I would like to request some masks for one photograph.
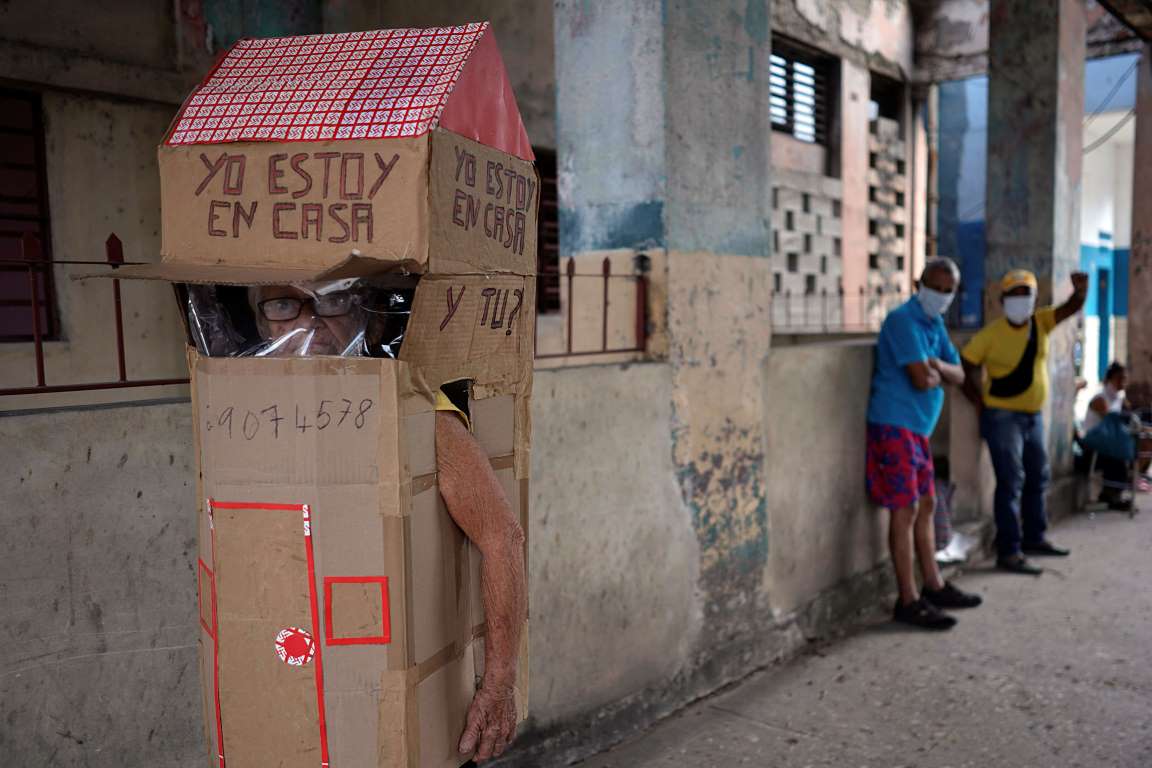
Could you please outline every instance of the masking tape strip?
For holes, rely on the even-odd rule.
[[[417,495],[436,486],[438,472],[432,472],[417,476],[411,479],[411,492],[413,496]],[[490,458],[490,464],[495,471],[515,467],[515,457],[513,453],[507,455]]]
[[[390,564],[388,570],[390,596],[389,607],[390,611],[391,641],[386,650],[387,665],[389,670],[401,670],[407,667],[409,643],[408,636],[408,597],[409,571],[406,565],[406,552],[408,548],[406,540],[409,530],[408,517],[383,517],[384,553],[385,562]],[[397,621],[401,622],[401,626],[396,626]]]

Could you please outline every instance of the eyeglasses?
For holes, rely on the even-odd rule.
[[[282,322],[298,319],[305,303],[311,304],[315,315],[319,317],[337,317],[349,314],[358,301],[358,297],[350,292],[342,291],[313,298],[280,297],[259,302],[258,306],[263,317],[269,321]]]

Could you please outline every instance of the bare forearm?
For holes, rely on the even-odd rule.
[[[1088,285],[1088,274],[1077,272],[1072,275],[1073,293],[1066,302],[1056,308],[1055,313],[1055,319],[1058,324],[1073,316],[1081,310],[1086,302]]]
[[[964,371],[961,366],[948,363],[942,361],[938,361],[935,367],[943,381],[954,386],[962,386],[966,379]]]
[[[969,401],[979,408],[983,406],[982,380],[982,369],[965,361],[963,364],[964,379],[962,387],[962,391]]]
[[[526,612],[526,583],[524,559],[524,534],[486,455],[458,417],[449,413],[438,413],[436,425],[437,454],[440,490],[450,514],[482,554],[481,579],[488,634],[485,646],[485,684],[511,687],[515,684],[520,635]]]
[[[482,586],[487,628],[483,685],[515,686],[522,627],[526,613],[526,587],[522,533],[517,525],[513,531],[499,542],[489,542],[486,551],[482,546]]]
[[[1058,324],[1076,315],[1083,307],[1087,298],[1075,292],[1067,301],[1057,307],[1055,311],[1055,319]]]

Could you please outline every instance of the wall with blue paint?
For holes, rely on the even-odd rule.
[[[1131,109],[1134,95],[1134,56],[1122,56],[1102,62],[1092,79],[1100,93],[1087,99],[1089,112],[1085,125],[1085,145],[1088,150],[1084,157],[1081,205],[1081,268],[1089,274],[1089,293],[1084,312],[1084,364],[1082,374],[1090,383],[1088,391],[1093,392],[1111,360],[1128,358],[1126,338],[1129,288],[1128,259],[1131,234],[1131,208],[1133,147],[1130,127],[1121,122]]]
[[[956,258],[961,266],[963,285],[960,298],[962,323],[977,327],[984,321],[981,288],[984,284],[986,248],[984,227],[987,172],[987,117],[988,77],[984,75],[939,84],[938,225],[938,253]],[[1124,185],[1130,186],[1130,165],[1116,164],[1105,147],[1085,157],[1082,203],[1082,246],[1096,248],[1100,227],[1094,216],[1102,203],[1112,212],[1112,199],[1122,199]],[[1138,55],[1126,55],[1090,60],[1085,65],[1085,110],[1090,121],[1093,112],[1124,113],[1135,104],[1135,78],[1131,71]],[[1122,212],[1117,212],[1117,219],[1103,229],[1116,238],[1112,250],[1126,248],[1131,229]],[[1113,307],[1127,312],[1127,268],[1113,280]],[[1107,188],[1091,189],[1094,166],[1106,163]],[[1109,261],[1110,270],[1115,259]]]
[[[562,0],[556,4],[557,137],[561,251],[566,255],[592,250],[659,246],[664,244],[663,202],[665,194],[665,156],[662,4],[656,0],[629,3]]]
[[[987,164],[987,77],[982,76],[939,84],[939,143],[938,166],[939,189],[938,226],[938,253],[954,258],[960,264],[962,278],[960,302],[961,322],[965,327],[977,327],[982,323],[984,272],[986,249],[984,230],[985,185]]]

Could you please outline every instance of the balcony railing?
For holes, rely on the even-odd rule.
[[[911,294],[900,287],[866,289],[861,287],[857,292],[847,293],[843,290],[800,293],[788,291],[773,292],[771,310],[773,332],[795,334],[856,334],[877,332],[889,312],[907,301]],[[961,311],[969,295],[962,288],[945,317],[946,326],[955,330],[978,327],[980,323],[964,318]]]
[[[56,266],[83,266],[93,270],[103,267],[113,270],[130,262],[124,262],[122,241],[113,233],[105,241],[106,260],[102,261],[74,260],[46,260],[42,258],[41,244],[38,238],[29,233],[24,235],[21,241],[21,258],[0,260],[0,272],[25,272],[27,276],[27,301],[14,301],[13,305],[26,307],[31,316],[31,338],[36,385],[30,386],[0,388],[0,396],[59,393],[187,384],[188,378],[164,378],[132,379],[127,375],[126,356],[123,325],[123,311],[119,280],[109,279],[113,300],[113,311],[109,323],[115,339],[117,378],[91,382],[48,382],[45,371],[45,329],[42,324],[45,316],[51,313],[52,307],[47,313],[43,311],[50,298],[45,289]]]
[[[79,266],[95,271],[104,268],[111,270],[130,263],[124,260],[122,240],[114,232],[105,240],[105,260],[48,260],[43,258],[39,239],[28,233],[21,240],[21,258],[0,260],[0,272],[27,274],[26,297],[8,301],[7,306],[29,313],[30,322],[21,321],[22,327],[30,327],[31,333],[23,336],[32,346],[30,365],[34,385],[0,387],[0,396],[45,394],[188,384],[188,378],[131,378],[128,374],[120,280],[107,280],[113,299],[111,316],[107,318],[107,331],[115,340],[115,375],[101,381],[49,381],[45,368],[45,345],[52,340],[44,325],[46,317],[54,317],[49,290],[55,267]],[[561,279],[566,299],[564,303],[565,334],[561,348],[537,353],[538,358],[547,359],[645,351],[647,344],[648,280],[643,271],[627,274],[614,274],[610,259],[605,258],[599,274],[577,274],[574,260],[569,259]],[[599,344],[574,343],[577,334],[598,333]],[[631,333],[630,343],[618,344],[620,325],[627,325]],[[595,329],[586,328],[589,315],[599,317]],[[625,289],[628,301],[621,300],[621,287]]]
[[[646,257],[639,255],[640,267],[632,273],[622,274],[614,273],[611,259],[606,257],[602,260],[600,273],[576,273],[576,259],[568,259],[561,278],[562,311],[564,319],[563,348],[541,351],[539,345],[541,319],[537,316],[537,359],[609,355],[619,353],[642,353],[647,349],[648,326],[648,280],[645,268]],[[631,343],[612,343],[611,339],[619,335],[611,330],[631,325]],[[598,339],[599,343],[576,343],[577,334],[589,339]],[[621,289],[627,293],[628,301],[613,301],[613,295],[619,296]],[[599,317],[589,326],[588,315]],[[630,316],[622,316],[622,311]]]

